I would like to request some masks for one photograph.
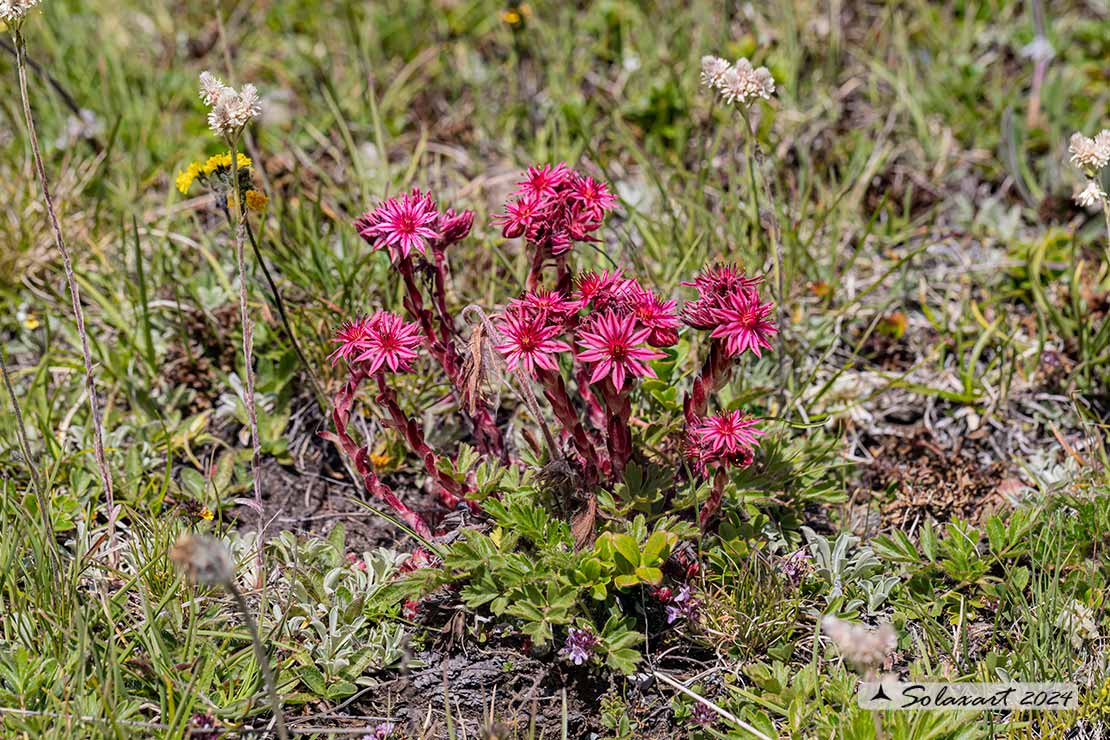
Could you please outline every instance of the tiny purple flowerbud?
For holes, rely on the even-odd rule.
[[[570,627],[564,647],[559,651],[559,655],[568,659],[576,665],[581,665],[589,660],[599,642],[598,638],[587,630]]]

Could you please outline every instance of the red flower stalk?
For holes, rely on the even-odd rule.
[[[531,290],[539,285],[543,265],[549,259],[555,258],[558,268],[558,286],[564,290],[569,288],[569,271],[562,256],[571,250],[576,242],[596,241],[590,234],[600,228],[606,213],[616,206],[616,198],[608,190],[606,185],[572,171],[564,162],[556,165],[531,166],[513,194],[514,199],[506,203],[504,212],[495,217],[494,222],[500,224],[504,238],[525,237],[535,250],[527,285]]]
[[[576,452],[583,462],[584,484],[588,486],[595,483],[599,474],[606,473],[608,467],[600,455],[596,445],[589,437],[568,394],[564,380],[557,370],[538,368],[536,376],[544,390],[544,394],[551,405],[554,416],[559,422],[565,435],[571,439]]]
[[[390,414],[387,424],[403,436],[411,450],[419,456],[428,473],[441,489],[440,498],[449,509],[453,509],[465,495],[465,490],[458,482],[440,470],[438,464],[439,458],[426,442],[422,429],[416,421],[404,413],[397,401],[395,393],[386,381],[384,372],[379,371],[374,376],[378,387],[377,402]]]
[[[334,360],[345,357],[351,370],[349,382],[336,398],[333,416],[337,433],[324,436],[340,445],[341,449],[353,460],[369,492],[383,498],[415,528],[417,519],[373,474],[366,449],[357,445],[347,431],[355,393],[364,378],[374,376],[378,386],[377,400],[390,415],[387,424],[402,434],[412,451],[419,456],[429,474],[441,489],[441,496],[448,507],[454,507],[465,493],[461,485],[439,470],[438,458],[428,445],[419,426],[402,411],[385,379],[386,372],[404,372],[409,369],[423,340],[419,327],[394,314],[380,311],[370,317],[345,323],[337,333],[335,341],[340,345],[333,355]]]
[[[708,407],[709,396],[721,388],[727,381],[734,362],[728,355],[721,340],[711,339],[708,354],[698,374],[694,379],[691,391],[684,400],[684,414],[688,428],[692,426],[704,416]]]
[[[578,343],[583,349],[578,352],[577,359],[589,365],[593,369],[588,382],[592,384],[599,383],[606,413],[605,428],[612,475],[619,477],[631,455],[631,433],[629,427],[631,407],[624,382],[630,377],[656,377],[648,361],[666,356],[662,352],[642,346],[651,333],[651,329],[639,326],[634,316],[630,314],[623,315],[611,309],[605,313],[591,318],[578,332]]]
[[[350,377],[335,397],[332,415],[335,432],[321,432],[320,436],[338,445],[345,455],[351,459],[368,493],[373,497],[382,499],[401,519],[419,535],[426,538],[431,538],[431,530],[422,516],[402,502],[396,494],[378,478],[371,464],[368,448],[355,442],[348,430],[354,401],[358,388],[367,376],[365,371],[356,363],[351,369]]]
[[[606,440],[611,469],[609,471],[612,478],[619,478],[632,454],[632,445],[630,425],[631,413],[629,394],[616,388],[608,375],[599,385],[606,412]]]
[[[707,412],[708,396],[724,385],[736,357],[748,350],[760,357],[762,349],[770,348],[769,336],[778,330],[769,319],[774,303],[760,301],[757,289],[763,278],[748,276],[732,264],[718,264],[704,270],[692,281],[682,284],[696,288],[699,294],[697,300],[686,303],[681,319],[692,328],[711,331],[709,353],[683,405],[688,426],[695,423]]]

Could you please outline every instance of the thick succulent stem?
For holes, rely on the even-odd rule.
[[[599,384],[606,411],[606,440],[611,466],[610,477],[615,480],[621,477],[632,452],[631,432],[630,428],[631,408],[628,393],[616,388],[608,377]]]
[[[587,480],[596,480],[602,464],[595,447],[590,440],[569,396],[563,379],[559,372],[537,367],[537,378],[543,387],[545,396],[551,405],[553,413],[567,435],[572,439],[576,452],[582,460],[585,468]]]
[[[713,487],[709,496],[702,507],[699,518],[699,524],[702,530],[705,531],[709,522],[715,514],[719,511],[722,501],[724,488],[728,477],[725,469],[722,467],[716,471],[713,481]]]
[[[373,469],[367,448],[355,442],[348,430],[356,393],[366,375],[358,365],[352,368],[348,381],[335,396],[332,417],[336,432],[322,432],[320,436],[338,445],[343,453],[351,460],[362,479],[367,492],[373,497],[382,499],[411,528],[421,537],[431,537],[431,530],[423,518],[416,512],[403,503],[397,495],[379,479]]]
[[[722,342],[717,339],[711,339],[708,355],[694,381],[690,394],[684,399],[684,414],[688,428],[697,424],[707,411],[709,395],[720,389],[728,379],[729,371],[733,361],[729,358]]]
[[[465,489],[455,480],[438,468],[439,457],[429,446],[419,425],[404,413],[396,399],[396,394],[386,381],[384,372],[380,371],[374,374],[378,389],[377,400],[389,414],[389,425],[404,437],[409,447],[421,460],[427,472],[441,489],[441,497],[448,508],[454,508],[465,496]]]

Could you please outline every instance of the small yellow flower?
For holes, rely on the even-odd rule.
[[[32,314],[28,314],[23,320],[23,326],[28,330],[32,331],[36,329],[40,326],[40,322],[37,317]]]
[[[201,168],[204,175],[209,176],[221,168],[231,169],[231,157],[230,152],[214,155],[207,160]],[[239,169],[250,167],[252,163],[248,157],[241,153],[237,153],[237,161]]]
[[[201,172],[200,167],[195,161],[177,175],[176,181],[176,185],[181,194],[187,194],[193,182]]]
[[[522,19],[521,14],[515,9],[510,8],[510,9],[503,10],[500,16],[503,22],[509,25],[514,26],[520,23]]]
[[[387,453],[371,453],[370,460],[375,469],[382,468],[389,465],[392,461],[392,456]]]
[[[210,177],[220,169],[231,169],[231,156],[229,151],[221,154],[213,155],[203,162],[193,162],[184,170],[177,175],[176,182],[177,189],[183,194],[187,194],[194,181],[199,177]],[[237,153],[238,169],[245,169],[251,167],[252,163],[250,158],[241,153]]]
[[[251,211],[259,212],[264,211],[268,203],[268,196],[257,190],[252,189],[247,191],[244,195],[246,206]]]
[[[203,506],[198,515],[200,519],[208,521],[212,521],[214,518],[214,514],[207,506]]]

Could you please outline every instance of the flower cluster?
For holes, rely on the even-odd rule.
[[[391,722],[382,722],[375,726],[372,733],[365,734],[361,740],[388,740],[392,735],[395,729],[395,724]]]
[[[215,134],[230,139],[236,139],[246,126],[261,115],[261,102],[257,89],[253,84],[247,83],[238,90],[224,84],[220,79],[206,71],[200,74],[200,96],[205,105],[209,107],[208,124]]]
[[[568,635],[563,648],[561,648],[558,654],[576,665],[581,665],[588,661],[593,654],[600,641],[597,637],[588,630],[571,627],[568,631]]]
[[[496,219],[507,236],[525,235],[533,253],[528,289],[492,317],[476,325],[463,360],[455,317],[447,307],[448,247],[471,232],[473,213],[439,210],[431,194],[417,189],[383,201],[353,224],[373,250],[388,250],[404,288],[404,307],[409,319],[381,312],[347,321],[337,330],[331,362],[345,361],[351,375],[334,403],[335,434],[325,433],[355,462],[371,494],[382,497],[421,533],[431,528],[376,477],[369,448],[356,444],[348,430],[358,384],[370,378],[377,384],[376,400],[387,416],[385,424],[400,433],[424,465],[443,502],[454,509],[473,491],[473,481],[449,476],[440,458],[426,443],[421,428],[400,409],[385,373],[408,371],[419,348],[425,348],[444,371],[481,454],[511,461],[493,410],[477,392],[481,370],[493,350],[524,386],[521,393],[542,428],[550,456],[566,465],[572,481],[585,492],[618,484],[634,454],[632,429],[644,423],[633,418],[633,404],[642,379],[655,379],[669,348],[678,343],[681,324],[708,333],[709,355],[684,402],[685,444],[676,429],[665,449],[687,452],[693,463],[682,476],[713,477],[712,491],[699,516],[704,527],[721,505],[730,467],[751,465],[762,433],[756,418],[735,409],[709,415],[710,395],[722,386],[743,354],[762,355],[777,330],[772,318],[773,304],[759,298],[761,280],[725,263],[708,268],[687,284],[699,293],[680,313],[676,301],[659,295],[617,269],[575,274],[567,257],[571,242],[590,239],[615,201],[607,187],[560,164],[530,167],[506,213]],[[551,429],[528,384],[540,385],[558,429]],[[548,258],[554,258],[555,285],[541,285]]]
[[[359,318],[343,324],[332,341],[339,345],[329,357],[334,365],[341,358],[351,363],[364,363],[366,374],[373,375],[386,369],[394,373],[405,372],[409,370],[423,339],[419,326],[414,323],[407,323],[398,315],[379,310],[373,315]]]
[[[533,166],[528,169],[525,180],[520,181],[511,201],[506,204],[504,213],[495,217],[495,223],[502,224],[502,233],[505,238],[514,238],[524,235],[529,242],[549,248],[552,255],[559,255],[569,251],[574,243],[593,240],[590,234],[601,226],[605,213],[613,209],[617,198],[609,192],[605,184],[575,172],[565,162],[554,165]]]
[[[723,340],[729,357],[734,357],[749,350],[757,357],[761,356],[761,350],[771,348],[770,337],[778,331],[770,318],[774,308],[773,303],[761,301],[758,290],[761,279],[749,277],[731,264],[719,264],[705,270],[692,281],[682,285],[698,289],[698,299],[685,304],[682,321],[693,328],[712,331],[711,337]]]
[[[597,473],[619,475],[628,459],[630,440],[626,427],[631,409],[627,395],[633,390],[629,380],[657,377],[649,362],[667,356],[658,349],[675,345],[679,323],[674,300],[665,300],[618,270],[581,274],[571,295],[558,290],[535,289],[510,302],[495,322],[501,336],[494,348],[501,353],[510,369],[519,369],[540,381],[567,438],[572,439],[580,461],[589,469],[586,478],[593,479]],[[605,434],[607,457],[602,456],[578,417],[577,407],[568,394],[557,361],[558,354],[565,354],[574,366],[580,394],[590,409],[587,418],[595,422],[595,432]],[[599,401],[589,389],[592,385],[598,385]]]
[[[647,362],[666,355],[653,349],[673,346],[677,341],[678,318],[675,311],[675,301],[665,301],[633,279],[624,277],[619,270],[585,273],[578,278],[576,290],[572,298],[559,291],[534,290],[509,303],[496,324],[504,337],[496,347],[505,357],[510,370],[520,366],[533,376],[537,367],[555,371],[555,354],[573,351],[569,344],[555,338],[572,331],[579,347],[576,359],[591,366],[590,384],[597,383],[608,376],[617,390],[622,389],[628,377],[656,377]]]
[[[617,199],[608,189],[606,184],[575,172],[565,163],[531,166],[502,213],[494,217],[494,223],[500,224],[504,238],[524,237],[536,249],[528,283],[531,288],[537,287],[545,259],[555,258],[560,266],[560,278],[565,277],[564,258],[576,242],[597,241],[591,234],[599,229],[606,214],[615,207]],[[566,289],[565,280],[560,279],[560,287]]]
[[[760,420],[737,410],[704,417],[693,430],[687,453],[694,459],[696,467],[702,470],[711,465],[728,465],[747,467],[752,463],[754,450],[758,445],[758,439],[764,432],[756,427]]]
[[[1074,133],[1069,141],[1069,151],[1072,163],[1090,175],[1106,167],[1110,162],[1110,129],[1100,131],[1094,138],[1089,138],[1078,132]]]
[[[224,190],[232,189],[230,182],[232,169],[230,151],[221,154],[213,155],[203,162],[197,161],[191,163],[177,175],[175,182],[178,190],[183,195],[188,193],[193,183],[199,180],[202,185],[212,185]],[[242,153],[237,153],[237,168],[242,186],[247,190],[251,182],[249,169],[252,165],[251,159]]]
[[[812,562],[812,558],[807,550],[802,548],[787,556],[780,561],[779,566],[780,571],[794,587],[798,587],[807,576],[815,570]]]
[[[757,98],[769,99],[775,91],[775,82],[769,70],[765,67],[754,68],[749,59],[741,58],[731,65],[727,60],[714,56],[704,56],[701,61],[701,83],[717,91],[726,103],[748,106]]]
[[[1083,171],[1088,179],[1085,186],[1075,197],[1075,202],[1082,207],[1087,208],[1108,203],[1106,194],[1100,186],[1098,180],[1100,173],[1110,162],[1110,129],[1105,129],[1091,139],[1078,132],[1073,134],[1069,142],[1069,151],[1072,163]]]
[[[688,584],[683,584],[677,592],[672,594],[665,608],[667,624],[672,624],[680,620],[696,622],[699,615],[700,601],[693,596],[692,589]]]
[[[38,4],[39,0],[0,0],[0,20],[13,26],[18,26],[22,21],[28,12]]]
[[[222,204],[234,204],[236,191],[243,193],[244,207],[248,210],[259,212],[264,210],[268,203],[268,197],[262,192],[254,188],[251,172],[252,160],[242,153],[237,153],[236,158],[237,167],[233,170],[230,151],[209,157],[206,161],[194,161],[176,175],[175,185],[182,195],[187,195],[195,182],[217,194]],[[239,182],[237,189],[233,181],[233,172],[237,173]]]
[[[430,194],[415,190],[387,199],[354,221],[355,229],[373,250],[388,249],[403,283],[405,292],[404,307],[410,318],[417,322],[427,342],[430,353],[443,369],[464,412],[474,427],[476,442],[480,451],[504,459],[503,441],[491,409],[478,395],[465,370],[466,365],[456,343],[457,329],[447,303],[448,267],[447,248],[469,235],[473,222],[473,212],[455,212],[452,208],[440,213]],[[424,277],[431,276],[430,280],[418,280],[418,271]]]

